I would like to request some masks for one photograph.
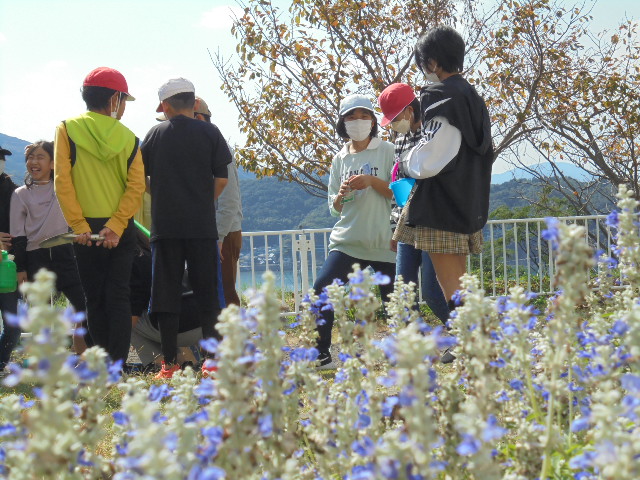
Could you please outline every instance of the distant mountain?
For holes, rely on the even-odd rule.
[[[13,177],[14,182],[22,185],[26,169],[25,165],[24,152],[25,147],[30,144],[30,142],[6,135],[0,133],[0,145],[4,149],[11,151],[12,155],[6,157],[6,173]]]
[[[498,174],[493,174],[491,183],[494,185],[501,184],[515,179],[520,180],[527,179],[533,179],[535,176],[525,169],[520,167]],[[565,162],[559,162],[555,165],[562,171],[564,175],[579,181],[588,181],[592,179],[584,170],[571,163]],[[551,165],[547,162],[545,162],[529,167],[540,172],[542,176],[551,176],[553,172]]]
[[[330,215],[326,198],[314,197],[305,192],[300,185],[279,180],[272,177],[257,178],[253,173],[240,169],[239,175],[244,217],[242,227],[243,231],[274,231],[306,228],[307,229],[332,227],[338,219]],[[540,191],[541,185],[535,181],[528,182],[533,176],[522,169],[515,169],[508,172],[493,175],[490,202],[490,212],[503,205],[512,208],[525,205],[530,202],[517,197],[521,194],[527,198],[535,198],[536,192]],[[0,134],[0,145],[12,151],[13,155],[7,158],[7,172],[14,176],[16,183],[21,184],[25,174],[24,149],[30,142]],[[584,179],[585,175],[582,170],[569,163],[560,163],[559,166],[566,175],[578,180]],[[547,173],[551,171],[549,164],[541,164],[537,166],[542,172]],[[610,207],[603,204],[604,211]]]
[[[245,171],[242,167],[238,167],[238,174],[239,180],[251,180],[256,178],[255,174],[251,172]]]

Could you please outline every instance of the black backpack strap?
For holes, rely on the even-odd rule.
[[[138,137],[135,137],[135,141],[133,149],[130,156],[127,161],[127,170],[130,167],[135,157],[139,147],[139,141]]]
[[[70,148],[70,156],[71,164],[72,168],[75,164],[76,160],[76,145],[69,135],[67,130],[66,121],[63,120],[63,124],[65,125],[65,129],[67,132],[68,139]]]

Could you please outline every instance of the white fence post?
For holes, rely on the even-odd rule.
[[[300,267],[299,271],[301,280],[301,291],[294,291],[295,307],[295,311],[298,313],[301,299],[303,295],[306,295],[309,290],[309,269],[308,254],[312,242],[309,241],[306,234],[297,235],[297,239],[293,242],[293,253],[295,258],[297,252],[298,256],[299,254]]]

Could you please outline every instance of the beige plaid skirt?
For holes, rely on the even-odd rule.
[[[393,236],[393,240],[411,245],[417,249],[431,253],[452,254],[468,255],[469,254],[479,254],[482,250],[483,239],[482,230],[476,232],[471,234],[464,234],[440,230],[422,226],[410,227],[405,224],[408,210],[409,202],[403,209]]]

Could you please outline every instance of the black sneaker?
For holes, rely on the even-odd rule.
[[[449,364],[456,360],[456,356],[452,354],[453,347],[446,349],[442,356],[440,360],[442,364]]]
[[[332,370],[337,368],[336,364],[333,361],[330,353],[321,353],[318,358],[317,363],[316,370],[322,371],[323,370]]]

